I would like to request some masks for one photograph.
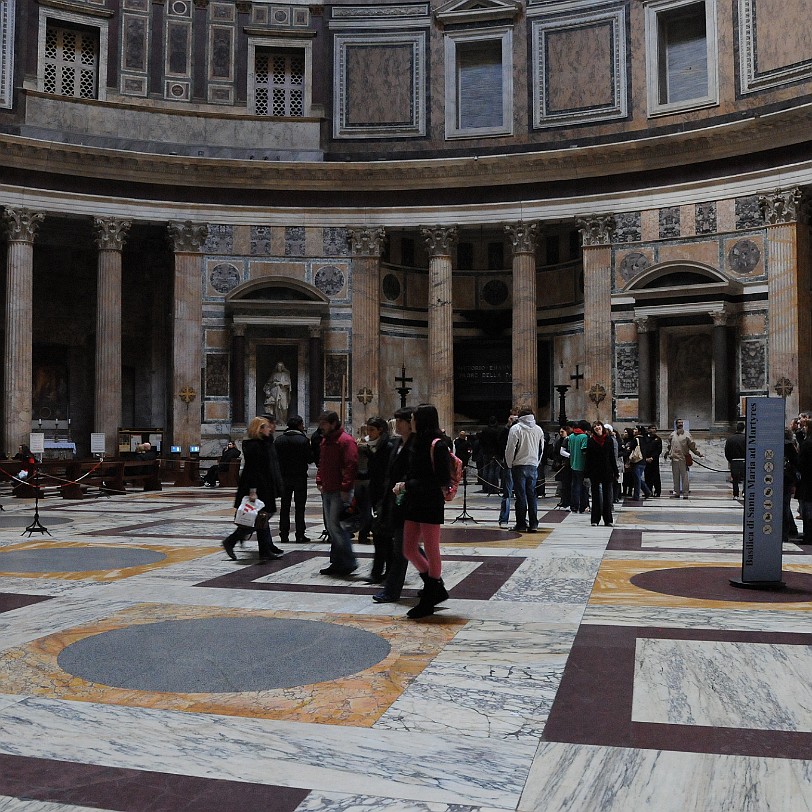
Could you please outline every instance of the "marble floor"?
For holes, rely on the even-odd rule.
[[[177,488],[104,499],[43,501],[38,515],[49,533],[25,533],[33,518],[33,503],[4,497],[0,525],[0,811],[10,810],[270,810],[274,812],[448,812],[689,810],[812,811],[812,550],[789,543],[784,550],[785,593],[736,590],[727,581],[740,573],[742,508],[722,473],[699,472],[688,500],[654,499],[617,505],[614,527],[591,527],[589,516],[558,510],[553,495],[540,500],[540,533],[521,534],[497,527],[498,498],[468,491],[466,509],[474,521],[451,522],[463,512],[462,495],[447,507],[442,540],[449,600],[438,614],[419,623],[404,618],[421,584],[411,569],[399,604],[374,604],[376,587],[362,580],[371,566],[372,547],[358,543],[359,568],[354,578],[335,580],[318,573],[328,560],[316,490],[311,488],[307,517],[310,543],[286,545],[283,559],[259,566],[252,540],[230,561],[218,545],[230,530],[232,490]]]

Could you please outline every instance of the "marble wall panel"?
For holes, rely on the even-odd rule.
[[[755,16],[755,49],[759,73],[766,73],[800,63],[812,61],[812,40],[809,35],[809,7],[808,0],[750,0]]]
[[[322,255],[327,257],[338,256],[348,256],[350,252],[348,241],[347,228],[326,227],[322,229]]]
[[[760,276],[766,272],[764,263],[765,249],[763,238],[759,236],[725,240],[723,246],[725,265],[724,270],[730,275],[741,278]]]
[[[638,416],[638,398],[619,397],[616,402],[616,415],[615,422],[628,421],[636,421]]]
[[[313,265],[313,285],[332,300],[346,299],[349,294],[349,263],[323,263],[319,262]]]
[[[742,336],[762,336],[767,334],[767,319],[765,314],[758,314],[745,314],[740,317],[739,324],[739,331]]]
[[[307,267],[305,262],[273,262],[253,261],[249,263],[249,277],[252,279],[275,276],[278,277],[287,277],[301,280],[305,280]]]
[[[682,236],[687,237],[691,237],[695,235],[696,231],[695,205],[688,204],[679,207],[680,214],[679,218]]]
[[[678,238],[680,235],[680,208],[676,206],[660,209],[658,214],[659,224],[659,231],[658,235],[660,239]]]
[[[553,113],[576,109],[610,105],[614,99],[613,80],[613,67],[612,26],[608,23],[597,25],[552,31],[547,34],[547,62],[548,112]],[[590,59],[583,59],[587,53]]]
[[[235,255],[243,256],[247,256],[251,254],[251,226],[233,226],[232,238],[233,240],[233,251]]]
[[[285,228],[285,256],[304,256],[306,245],[306,235],[304,226],[290,226]]]
[[[615,324],[615,341],[619,344],[629,344],[637,342],[637,329],[634,323],[628,322],[623,322]]]
[[[205,359],[205,397],[227,397],[229,393],[229,356],[224,353],[207,353]]]
[[[234,253],[233,242],[233,226],[229,225],[215,224],[209,224],[206,242],[203,251],[208,254],[214,254],[231,255]]]
[[[620,289],[626,287],[631,281],[649,268],[654,262],[654,251],[649,249],[618,252],[615,256],[615,288]]]
[[[766,341],[741,341],[740,346],[740,371],[741,377],[740,390],[745,391],[756,391],[763,390],[766,386],[767,364],[767,354]]]
[[[658,210],[646,210],[641,213],[641,240],[644,242],[654,241],[659,239],[659,214]]]
[[[250,226],[250,254],[253,256],[267,256],[273,254],[271,238],[272,239],[271,231],[273,227],[264,225]]]
[[[228,261],[219,258],[206,260],[206,296],[223,297],[244,281],[243,265],[242,260]]]
[[[617,345],[615,352],[615,364],[616,392],[618,396],[623,396],[637,393],[638,387],[638,348],[636,343],[626,345]]]
[[[370,44],[354,46],[347,49],[347,123],[351,125],[369,126],[393,124],[409,125],[413,119],[411,82],[405,81],[414,73],[413,50],[409,44],[375,45]]]
[[[718,227],[717,206],[715,202],[696,204],[694,208],[694,228],[695,234],[711,234],[716,232]]]
[[[679,244],[663,244],[658,251],[658,262],[675,261],[690,261],[702,263],[714,268],[719,268],[719,244],[717,240],[698,240]]]
[[[215,25],[210,27],[209,34],[209,80],[220,81],[232,81],[234,77],[234,45],[235,29],[230,26]]]
[[[230,406],[228,402],[218,401],[208,401],[204,403],[204,420],[208,422],[229,420],[230,415]]]
[[[764,223],[764,219],[759,204],[759,195],[750,195],[735,199],[735,226],[736,230],[744,230],[763,227]]]
[[[122,23],[122,70],[138,71],[139,72],[147,70],[148,17],[129,14],[125,14]]]
[[[641,212],[624,212],[615,215],[615,230],[613,241],[617,243],[640,242],[642,238],[641,223]]]
[[[215,329],[209,329],[205,330],[205,347],[213,349],[230,349],[231,335],[230,330]]]

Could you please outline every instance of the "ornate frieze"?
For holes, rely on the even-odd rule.
[[[173,251],[177,253],[196,253],[201,251],[206,241],[208,234],[208,225],[188,221],[182,222],[172,221],[167,224],[168,234],[173,247]]]
[[[93,223],[96,234],[96,242],[99,250],[112,250],[119,251],[123,250],[124,243],[132,224],[132,220],[124,220],[112,218],[103,218],[95,217]]]
[[[741,391],[757,391],[764,390],[766,386],[766,345],[764,341],[742,341],[740,347]]]
[[[584,247],[602,246],[611,244],[616,222],[614,215],[594,215],[586,218],[578,218],[578,224],[582,237]]]
[[[371,18],[380,19],[406,17],[426,17],[429,12],[429,5],[425,3],[420,4],[387,6],[383,5],[369,6],[358,6],[332,7],[331,19],[358,19]]]
[[[348,236],[346,228],[325,227],[323,230],[323,256],[345,256],[349,254]]]
[[[458,226],[421,226],[420,232],[424,240],[430,256],[451,256],[452,248],[458,241]]]
[[[259,225],[261,226],[251,226],[250,235],[250,250],[252,256],[268,256],[272,254],[271,227],[269,226]]]
[[[514,255],[521,253],[535,254],[539,239],[541,235],[541,225],[537,222],[526,223],[522,221],[506,225],[505,232],[512,243]]]
[[[44,220],[45,214],[41,212],[35,212],[25,208],[19,208],[5,207],[2,218],[10,242],[24,242],[33,243],[40,223]]]
[[[619,243],[640,242],[642,238],[641,214],[638,210],[637,212],[628,212],[615,215],[615,241]]]
[[[744,197],[735,199],[735,224],[736,230],[742,230],[762,227],[764,224],[764,220],[761,210],[759,200],[759,196],[754,195]]]
[[[384,227],[360,228],[349,227],[347,230],[351,253],[355,255],[364,256],[380,257],[384,249],[386,237],[386,233]]]
[[[680,208],[677,206],[659,209],[659,239],[665,239],[678,238],[680,235]]]
[[[204,248],[205,253],[210,254],[230,255],[233,254],[233,226],[229,225],[216,224],[208,226],[208,234]]]
[[[285,228],[285,243],[284,250],[285,256],[296,257],[301,257],[305,256],[306,250],[306,237],[305,228],[301,226],[290,226]]]
[[[771,195],[761,196],[759,200],[760,208],[766,222],[770,225],[782,224],[805,221],[807,213],[803,193],[798,187],[790,190],[775,190]]]
[[[639,361],[637,345],[618,345],[616,349],[616,394],[621,395],[632,395],[638,392],[638,377]]]
[[[714,202],[695,204],[695,231],[697,235],[710,234],[717,232],[717,204]]]

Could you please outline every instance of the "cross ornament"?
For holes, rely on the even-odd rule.
[[[792,383],[787,377],[780,377],[776,383],[774,390],[780,397],[787,398],[792,393],[794,388]]]
[[[596,406],[605,399],[607,392],[606,388],[600,384],[594,384],[589,391],[589,398]]]
[[[580,373],[579,369],[580,365],[576,363],[576,371],[575,375],[571,375],[570,379],[575,381],[575,387],[577,391],[579,388],[579,382],[585,378],[584,374]]]
[[[186,386],[179,392],[179,396],[182,401],[187,404],[191,403],[196,397],[196,391],[192,387]]]
[[[367,387],[362,387],[359,391],[357,395],[359,402],[365,406],[371,402],[373,398],[373,393],[371,389]]]

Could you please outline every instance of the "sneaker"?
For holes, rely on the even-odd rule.
[[[386,603],[397,602],[398,598],[393,597],[384,591],[377,593],[372,596],[373,601],[377,603]]]

